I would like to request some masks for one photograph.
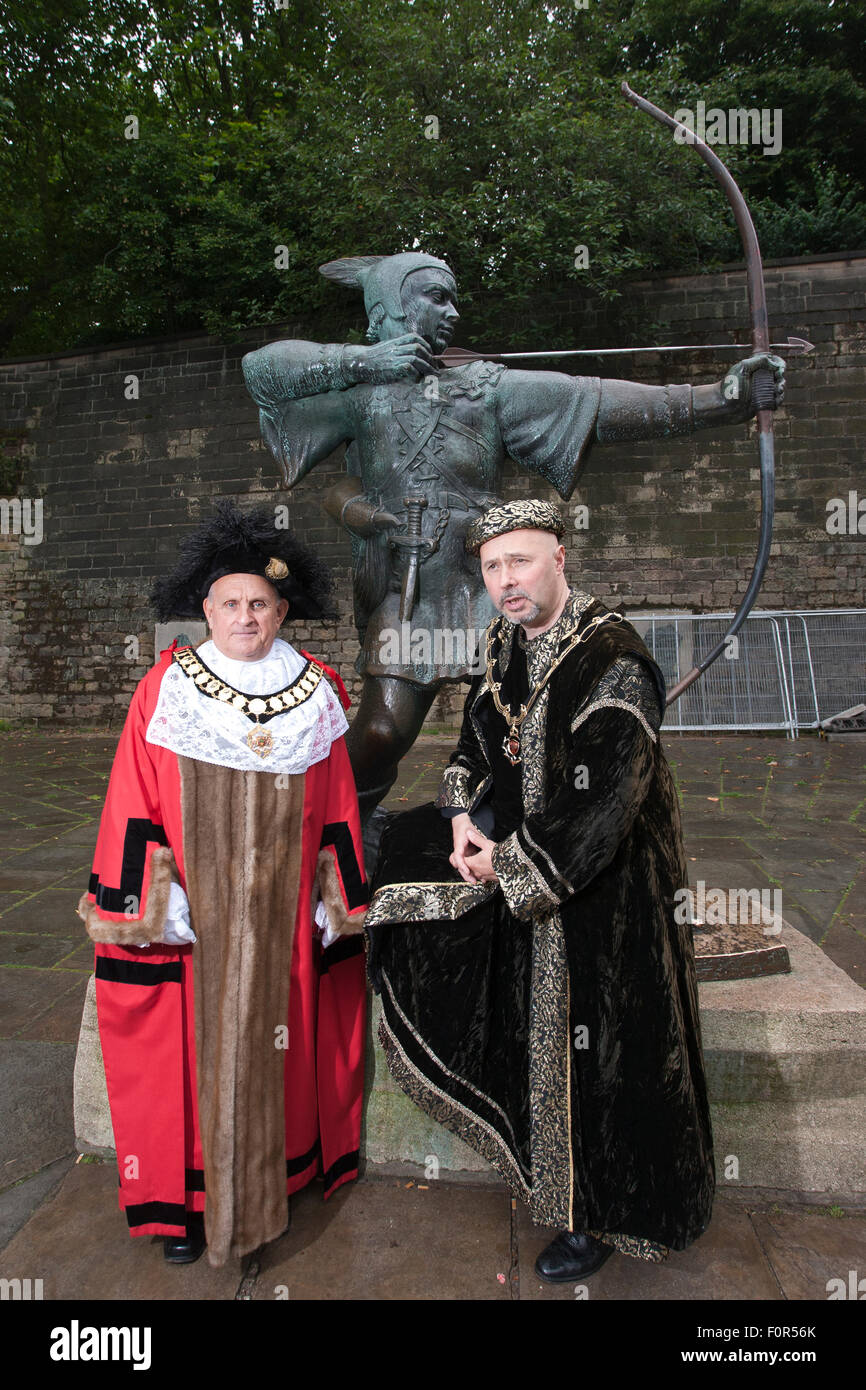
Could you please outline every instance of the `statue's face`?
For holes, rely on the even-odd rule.
[[[451,275],[436,268],[413,270],[402,283],[401,300],[406,317],[405,323],[400,326],[400,332],[415,332],[424,338],[435,353],[442,353],[452,339],[458,318],[456,282]]]
[[[479,552],[482,576],[489,595],[497,609],[513,623],[522,625],[529,637],[534,636],[550,628],[561,612],[569,591],[564,577],[565,550],[553,533],[528,528],[509,532],[484,543]]]
[[[257,575],[240,573],[227,575],[215,581],[203,606],[214,644],[223,655],[238,661],[256,661],[266,656],[270,650],[288,610],[288,603],[265,578]]]

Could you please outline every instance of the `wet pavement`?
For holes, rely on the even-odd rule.
[[[315,1185],[293,1199],[291,1229],[252,1259],[215,1272],[203,1260],[188,1269],[165,1265],[159,1240],[130,1241],[116,1202],[116,1173],[111,1163],[76,1160],[72,1122],[72,1069],[92,950],[74,908],[87,880],[116,735],[89,732],[17,730],[0,734],[0,1050],[0,1279],[42,1278],[45,1299],[264,1300],[272,1299],[649,1300],[827,1300],[836,1279],[855,1288],[866,1273],[866,1194],[847,1198],[740,1188],[719,1194],[709,1232],[695,1245],[656,1268],[617,1254],[588,1283],[589,1294],[539,1283],[532,1262],[552,1233],[536,1229],[498,1181],[426,1182],[418,1172],[373,1172],[323,1205]],[[866,894],[864,890],[864,838],[866,834],[866,742],[668,735],[665,744],[680,792],[692,882],[710,887],[781,890],[781,912],[856,982],[866,985]],[[454,737],[430,734],[416,743],[386,804],[397,810],[433,798]]]

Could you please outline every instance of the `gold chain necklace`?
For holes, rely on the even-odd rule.
[[[180,648],[174,652],[173,659],[185,674],[191,679],[202,694],[229,705],[255,722],[255,727],[248,732],[245,741],[248,747],[261,758],[267,758],[273,750],[273,737],[268,730],[261,728],[261,723],[302,704],[313,694],[323,676],[323,668],[310,659],[296,680],[282,690],[263,697],[249,696],[239,692],[222,680],[202,662],[191,648]]]
[[[611,621],[620,622],[624,619],[620,613],[609,612],[597,616],[571,638],[566,647],[559,653],[536,689],[525,704],[521,705],[517,714],[513,715],[509,707],[503,704],[500,698],[501,682],[494,680],[493,669],[500,653],[493,654],[493,640],[497,634],[491,634],[487,649],[487,682],[497,710],[504,719],[508,730],[502,741],[502,750],[510,763],[515,766],[521,763],[520,736],[521,727],[554,672],[569,653],[592,635],[599,626]],[[501,635],[501,620],[499,631]]]

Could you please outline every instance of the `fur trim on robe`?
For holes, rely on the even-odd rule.
[[[277,778],[180,757],[184,850],[191,921],[198,939],[194,974],[197,1084],[206,1191],[205,1221],[209,1261],[215,1268],[280,1236],[287,1227],[284,1053],[277,1043],[278,1030],[288,1019],[290,978],[301,860],[305,775],[287,776],[288,787],[277,787]]]
[[[321,850],[318,856],[317,865],[317,878],[319,889],[334,935],[338,937],[346,937],[363,933],[366,911],[349,914],[346,909],[335,866],[333,854],[328,850]]]
[[[171,883],[180,881],[172,848],[160,846],[154,849],[150,861],[150,878],[145,911],[141,916],[117,918],[104,916],[86,891],[80,898],[76,912],[84,921],[88,934],[94,942],[125,946],[133,946],[160,942],[163,938],[167,917]]]

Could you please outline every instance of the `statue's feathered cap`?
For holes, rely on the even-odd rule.
[[[171,572],[157,581],[149,597],[159,619],[202,618],[202,603],[212,583],[228,574],[255,574],[264,577],[289,604],[288,619],[317,617],[324,614],[332,580],[327,568],[290,530],[276,526],[274,506],[261,505],[244,513],[230,499],[218,499],[208,520],[180,543],[177,562]]]
[[[444,261],[424,253],[409,252],[386,256],[362,256],[345,258],[329,262],[319,267],[320,274],[346,287],[363,287],[365,306],[369,319],[379,306],[391,318],[398,321],[405,318],[401,295],[403,283],[409,274],[419,269],[438,269],[455,279],[453,271]]]
[[[521,499],[496,505],[483,513],[466,529],[465,547],[472,554],[478,554],[483,544],[503,534],[520,529],[537,529],[551,532],[561,540],[565,530],[562,515],[556,507],[540,499]]]

